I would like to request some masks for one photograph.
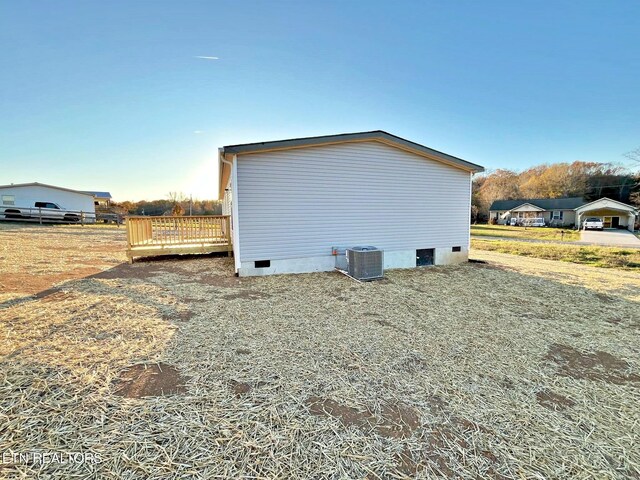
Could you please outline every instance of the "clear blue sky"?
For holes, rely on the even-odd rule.
[[[245,142],[380,129],[492,168],[521,169],[536,163],[581,160],[624,162],[623,153],[640,146],[640,3],[636,1],[388,1],[253,1],[37,1],[0,0],[0,184],[36,181],[75,188],[111,191],[117,200],[163,198],[172,190],[204,198],[216,198],[215,156],[218,146]],[[217,56],[219,60],[198,59],[194,56]]]

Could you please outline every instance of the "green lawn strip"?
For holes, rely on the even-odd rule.
[[[571,245],[561,244],[531,243],[512,241],[472,239],[471,247],[477,249],[544,259],[568,262],[608,268],[631,269],[640,269],[640,249],[628,249],[612,247]]]
[[[567,229],[544,227],[522,227],[499,225],[471,225],[471,234],[475,236],[482,236],[505,237],[514,238],[567,241],[579,240],[580,235],[578,231],[565,228]],[[561,235],[564,230],[564,237]]]

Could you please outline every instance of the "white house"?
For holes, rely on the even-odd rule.
[[[586,217],[597,217],[602,219],[605,228],[633,230],[638,212],[635,207],[612,199],[604,198],[590,202],[585,200],[581,197],[566,197],[551,199],[533,199],[495,200],[490,207],[490,220],[500,224],[509,224],[512,219],[543,218],[548,225],[555,226],[580,226]]]
[[[334,270],[336,263],[333,247],[372,245],[384,250],[385,268],[408,268],[426,264],[453,264],[467,261],[470,239],[471,178],[474,173],[483,171],[483,167],[381,131],[366,132],[227,146],[219,149],[219,198],[223,198],[224,213],[232,216],[233,247],[236,272],[241,276]]]
[[[91,215],[95,215],[94,199],[93,195],[88,193],[61,187],[49,185],[33,182],[34,183],[13,184],[0,186],[0,208],[3,212],[8,209],[27,209],[36,207],[36,202],[40,204],[51,203],[56,205],[65,210],[77,212],[81,212]]]

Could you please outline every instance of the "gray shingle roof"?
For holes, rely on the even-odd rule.
[[[363,132],[301,138],[226,146],[222,149],[224,154],[234,154],[258,152],[268,150],[274,150],[290,148],[297,148],[334,143],[363,140],[383,140],[396,145],[410,149],[459,167],[475,173],[484,171],[483,167],[459,158],[427,147],[380,130],[375,131]]]
[[[545,199],[528,199],[506,200],[496,200],[491,205],[490,210],[499,211],[504,211],[513,209],[523,204],[528,203],[539,207],[545,210],[572,210],[589,203],[581,197],[563,197],[565,198]]]

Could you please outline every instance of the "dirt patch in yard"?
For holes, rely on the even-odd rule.
[[[381,408],[381,423],[377,426],[376,431],[381,435],[392,438],[405,438],[410,436],[420,425],[420,419],[416,410],[402,403],[397,402],[390,404],[383,404]]]
[[[430,432],[427,438],[429,449],[421,454],[412,452],[406,445],[401,452],[395,455],[394,460],[399,471],[406,476],[413,477],[429,466],[429,469],[437,472],[449,478],[456,478],[455,463],[464,463],[470,459],[465,457],[462,452],[469,449],[470,445],[467,435],[469,431],[488,431],[483,427],[463,418],[453,417],[448,424],[443,423],[429,426]],[[495,471],[495,466],[498,462],[498,458],[492,451],[481,449],[474,454],[486,465],[483,476],[477,478],[489,478],[502,480],[507,478]]]
[[[395,455],[394,459],[397,467],[400,472],[405,475],[409,477],[414,477],[422,468],[419,461],[415,459],[410,449],[405,447],[401,452]]]
[[[257,388],[258,389],[269,384],[265,381],[260,381],[252,383],[247,382],[243,382],[231,379],[226,382],[228,387],[232,390],[236,397],[240,397],[248,393]]]
[[[602,381],[615,384],[635,383],[640,381],[640,376],[636,374],[632,374],[626,373],[629,367],[628,363],[606,352],[601,351],[597,351],[593,353],[584,353],[572,347],[561,344],[553,344],[549,349],[545,359],[553,362],[558,365],[558,374],[562,376],[595,381]]]
[[[382,405],[379,418],[368,409],[363,410],[341,404],[335,400],[311,396],[305,402],[311,414],[317,416],[326,416],[338,419],[344,426],[354,426],[366,431],[374,430],[379,435],[390,438],[407,438],[420,426],[420,419],[416,410],[408,406],[398,402]]]
[[[362,428],[370,427],[374,418],[368,410],[362,411],[353,407],[343,405],[332,399],[325,399],[315,396],[311,396],[305,402],[311,414],[317,416],[327,416],[338,419],[344,426],[354,426]]]
[[[575,402],[568,398],[564,396],[554,392],[547,390],[542,390],[536,394],[536,398],[538,403],[543,406],[549,409],[554,410],[563,410],[570,407],[574,406]]]
[[[50,289],[53,285],[69,280],[73,280],[87,277],[102,271],[100,268],[92,267],[81,267],[71,269],[64,273],[54,273],[46,275],[40,275],[28,273],[19,273],[15,272],[9,273],[0,273],[0,289],[5,293],[19,293],[27,295],[32,295],[42,291]]]
[[[252,390],[252,385],[246,382],[240,382],[232,379],[228,381],[229,387],[234,393],[238,397],[248,393]]]
[[[186,380],[174,366],[163,363],[157,364],[138,364],[130,367],[123,371],[120,377],[116,382],[116,387],[115,394],[123,397],[136,399],[148,397],[162,396],[186,393]]]

